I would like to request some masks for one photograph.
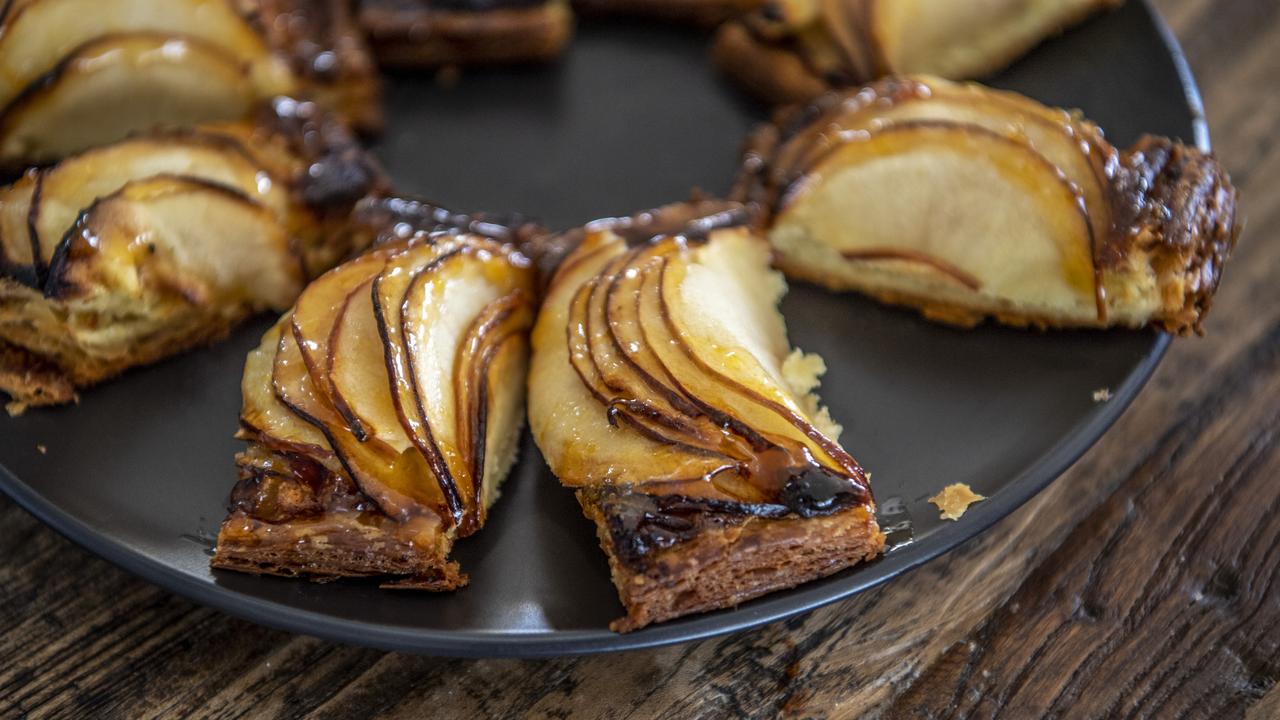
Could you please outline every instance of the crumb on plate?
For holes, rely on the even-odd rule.
[[[941,512],[941,518],[945,520],[959,520],[971,505],[986,499],[985,497],[977,494],[967,484],[957,483],[947,487],[941,492],[928,501],[937,506]]]
[[[36,448],[40,454],[45,455],[48,453],[48,447],[42,444],[37,444]]]
[[[1101,388],[1093,392],[1092,396],[1094,403],[1102,403],[1110,401],[1113,396],[1112,391],[1108,388]]]

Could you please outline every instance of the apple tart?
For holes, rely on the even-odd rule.
[[[468,580],[448,555],[455,540],[480,530],[514,459],[524,415],[524,382],[528,352],[527,334],[535,313],[535,271],[511,241],[520,231],[447,213],[420,203],[394,201],[362,207],[357,221],[384,225],[375,248],[316,279],[248,357],[244,375],[240,437],[251,444],[236,458],[240,473],[212,563],[215,568],[325,580],[343,577],[379,576],[395,587],[450,591]]]
[[[1127,151],[1112,147],[1099,128],[1076,113],[1049,108],[1019,95],[927,77],[888,79],[864,88],[826,95],[808,106],[781,111],[776,123],[759,129],[751,141],[735,196],[759,207],[781,268],[790,275],[837,289],[858,290],[883,301],[917,308],[930,318],[969,327],[987,318],[1018,326],[1060,327],[1155,326],[1176,334],[1199,332],[1239,233],[1235,191],[1224,169],[1208,154],[1165,138],[1145,136]]]
[[[380,123],[376,73],[345,0],[9,0],[0,17],[0,161],[10,168],[51,162],[70,154],[160,126],[186,126],[204,122],[249,120],[258,104],[280,95],[307,96],[340,113],[362,129],[376,129]]]
[[[768,244],[749,228],[746,208],[721,201],[673,205],[629,219],[601,221],[571,233],[576,246],[552,280],[533,335],[534,351],[529,379],[531,429],[546,460],[564,485],[573,489],[586,515],[594,521],[627,615],[612,626],[622,632],[686,614],[721,608],[818,578],[877,556],[884,546],[866,473],[836,441],[841,430],[812,393],[825,366],[820,358],[790,349],[777,303],[785,291],[785,280],[770,268]]]
[[[368,36],[378,63],[388,67],[411,68],[474,64],[513,63],[552,60],[562,53],[572,34],[573,20],[568,0],[359,0],[358,21]]]
[[[742,86],[771,103],[805,102],[824,92],[894,74],[928,74],[954,79],[980,78],[1004,68],[1039,43],[1099,11],[1120,5],[1125,0],[993,0],[977,3],[952,0],[770,0],[758,10],[721,27],[715,40],[714,55],[719,66]]]
[[[72,402],[76,390],[135,367],[223,337],[233,325],[256,311],[289,308],[307,280],[349,255],[362,240],[346,228],[355,201],[384,187],[381,174],[343,124],[314,105],[280,98],[252,124],[214,124],[141,135],[66,158],[54,166],[32,170],[0,191],[0,388],[14,398],[14,408]]]

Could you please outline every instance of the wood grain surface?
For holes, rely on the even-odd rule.
[[[667,649],[605,657],[543,661],[450,661],[352,648],[264,629],[195,605],[125,574],[64,540],[8,501],[0,498],[0,718],[490,717],[609,718],[795,717],[799,718],[1280,717],[1280,333],[1280,161],[1280,3],[1275,0],[1156,0],[1183,42],[1203,90],[1216,147],[1242,191],[1248,226],[1203,339],[1178,341],[1149,387],[1117,426],[1073,469],[1038,498],[962,549],[880,589],[804,617],[724,639]]]

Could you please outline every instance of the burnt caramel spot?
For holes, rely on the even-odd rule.
[[[870,501],[870,494],[867,488],[852,480],[819,466],[811,466],[793,470],[783,486],[780,496],[781,503],[792,512],[804,518],[809,518],[832,514]]]
[[[752,503],[694,498],[680,495],[652,495],[617,486],[579,491],[579,498],[584,506],[601,514],[617,559],[634,571],[644,571],[658,554],[699,537],[706,533],[741,525],[754,518],[779,519],[798,516],[806,519],[834,514],[865,505],[869,500],[869,493],[855,482],[818,467],[794,469],[784,487],[778,503]]]

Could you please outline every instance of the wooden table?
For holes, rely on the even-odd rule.
[[[1157,0],[1183,41],[1204,93],[1217,150],[1241,187],[1248,226],[1203,339],[1177,342],[1152,383],[1125,417],[1080,463],[1036,500],[960,550],[874,592],[800,618],[717,641],[617,656],[535,662],[441,660],[353,648],[268,630],[192,604],[138,580],[72,545],[5,499],[0,505],[0,717],[369,717],[864,717],[1280,717],[1280,503],[1280,241],[1273,238],[1280,223],[1280,0]]]

